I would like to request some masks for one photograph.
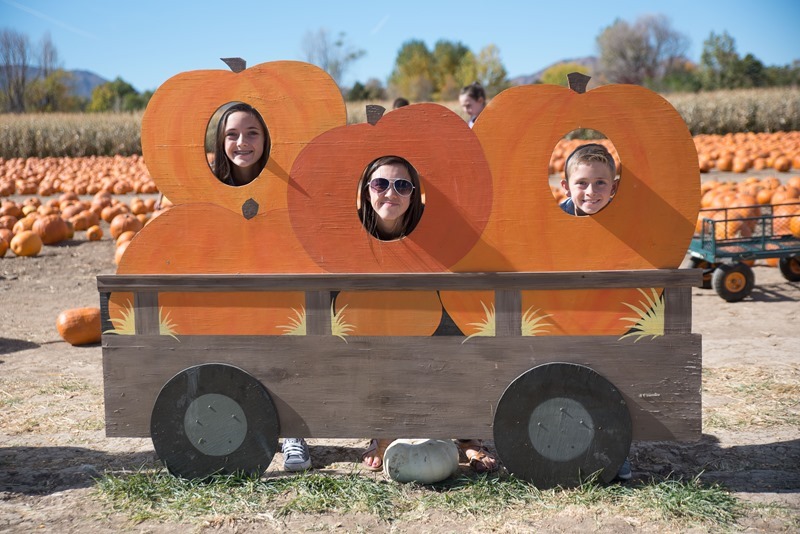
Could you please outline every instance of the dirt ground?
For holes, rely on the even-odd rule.
[[[247,532],[256,530],[506,532],[538,530],[567,531],[660,531],[665,525],[571,508],[542,518],[525,508],[501,517],[494,515],[464,518],[440,512],[388,524],[366,514],[293,515],[280,521],[266,516],[231,524],[167,524],[150,521],[135,524],[127,515],[107,509],[95,496],[93,477],[107,470],[131,470],[158,463],[149,439],[107,439],[104,434],[101,346],[72,347],[61,340],[55,328],[56,315],[65,308],[99,305],[95,275],[114,272],[112,241],[107,238],[97,243],[81,240],[46,248],[38,258],[17,258],[9,252],[0,264],[0,531],[17,532],[170,532],[182,528],[188,532]],[[704,433],[698,443],[635,443],[632,453],[635,478],[672,474],[690,477],[702,472],[704,482],[720,482],[750,506],[740,522],[741,529],[764,532],[800,530],[800,411],[797,393],[800,382],[800,284],[787,282],[774,267],[755,266],[756,286],[751,296],[740,303],[726,303],[711,290],[693,289],[693,331],[703,335],[704,379]],[[351,471],[366,440],[311,440],[315,468]],[[278,454],[270,469],[279,469],[281,458]],[[780,514],[768,511],[780,506]],[[785,402],[787,393],[794,401]]]

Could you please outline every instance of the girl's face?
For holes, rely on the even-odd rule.
[[[378,228],[384,235],[400,235],[403,215],[409,208],[413,192],[407,196],[402,196],[397,193],[393,184],[382,192],[378,192],[373,187],[368,186],[371,205],[376,214]],[[369,179],[383,178],[391,181],[401,179],[412,181],[409,173],[403,164],[389,164],[378,167],[371,175]]]
[[[224,132],[224,145],[225,153],[234,165],[234,171],[237,167],[244,169],[252,166],[258,162],[263,153],[265,141],[265,134],[258,120],[252,114],[242,111],[238,111],[231,114],[227,119]]]
[[[481,98],[477,100],[466,94],[459,95],[459,102],[464,112],[470,117],[477,117],[485,107],[485,100]]]

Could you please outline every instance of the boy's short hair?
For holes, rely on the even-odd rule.
[[[569,176],[578,165],[594,162],[598,162],[607,165],[610,171],[612,180],[616,175],[616,165],[613,157],[604,145],[596,143],[590,143],[578,147],[567,157],[564,168],[565,178],[569,181]]]

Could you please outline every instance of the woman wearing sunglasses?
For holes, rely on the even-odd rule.
[[[374,161],[368,165],[361,177],[359,188],[359,216],[366,230],[375,237],[381,240],[393,240],[408,235],[415,227],[419,221],[424,208],[421,198],[419,175],[412,165],[405,159],[395,156],[385,156]],[[455,442],[472,468],[479,473],[493,471],[498,467],[496,460],[483,445],[480,440],[462,439]],[[383,454],[393,439],[372,439],[369,446],[362,455],[362,462],[365,468],[375,471],[381,470],[383,466]]]
[[[375,237],[381,240],[393,240],[407,235],[415,228],[421,217],[424,207],[421,199],[419,175],[412,165],[405,159],[395,156],[384,156],[369,164],[362,175],[359,185],[359,216],[366,230]]]

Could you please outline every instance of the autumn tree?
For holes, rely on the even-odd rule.
[[[665,15],[646,15],[638,18],[633,25],[619,18],[596,38],[600,56],[600,68],[602,73],[610,82],[657,86],[664,77],[670,73],[676,63],[684,57],[689,45],[689,40],[685,35],[673,29],[670,21]]]
[[[403,44],[398,54],[390,80],[390,86],[393,93],[417,101],[436,99],[441,100],[453,100],[457,97],[462,87],[476,81],[482,84],[490,97],[508,86],[507,74],[499,56],[499,49],[493,45],[487,45],[477,56],[463,44],[441,40],[436,43],[433,52],[429,50],[422,40],[410,40]]]
[[[410,40],[402,44],[397,56],[394,69],[388,80],[394,94],[402,96],[415,101],[426,101],[431,99],[435,89],[435,61],[433,55],[422,40]]]
[[[345,73],[352,64],[367,53],[363,50],[355,48],[346,41],[346,34],[341,32],[334,38],[326,28],[321,28],[315,32],[307,32],[303,39],[302,47],[306,62],[316,65],[326,71],[333,79],[337,85],[341,87],[341,83]]]
[[[588,67],[574,62],[567,62],[554,65],[543,72],[541,79],[541,83],[557,85],[568,86],[568,82],[567,75],[573,72],[589,75],[590,71]]]

